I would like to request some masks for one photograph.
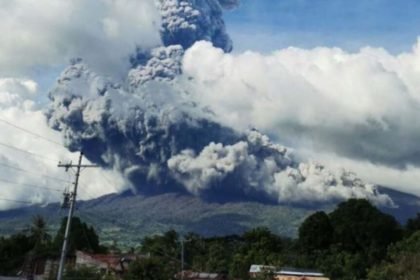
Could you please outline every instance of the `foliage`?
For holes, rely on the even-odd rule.
[[[85,279],[94,280],[101,280],[102,276],[96,269],[88,267],[81,267],[76,269],[74,268],[68,267],[70,268],[67,268],[63,278],[63,280]]]
[[[159,258],[146,258],[148,259],[143,259],[132,262],[129,266],[129,268],[123,279],[126,280],[167,280],[172,278],[175,273],[171,273],[164,264],[163,260]]]
[[[328,249],[332,242],[333,234],[334,230],[331,224],[330,220],[328,216],[325,212],[321,211],[322,212],[317,212],[308,217],[302,224],[299,229],[299,246],[302,251],[309,253],[311,253],[317,250],[323,250]]]
[[[410,235],[415,232],[420,230],[420,213],[418,213],[416,217],[411,219],[408,219],[406,226],[406,230],[408,235]]]
[[[253,264],[270,265],[276,267],[293,267],[308,268],[321,271],[335,280],[344,280],[363,279],[378,280],[419,279],[420,243],[420,231],[415,232],[419,216],[411,220],[403,230],[392,216],[384,214],[366,200],[351,199],[338,205],[336,209],[329,214],[318,212],[308,217],[300,226],[298,239],[294,240],[283,238],[271,232],[268,228],[260,227],[247,231],[240,235],[206,238],[194,233],[190,233],[180,236],[176,231],[171,230],[161,235],[148,236],[144,238],[139,251],[147,256],[131,263],[124,279],[172,279],[181,269],[182,247],[184,251],[184,269],[200,272],[222,273],[231,278],[249,279],[249,267]],[[21,269],[28,256],[45,256],[60,250],[66,220],[64,220],[54,239],[47,234],[46,225],[41,217],[35,217],[29,231],[0,239],[0,274],[12,275]],[[96,253],[103,252],[96,231],[78,218],[72,220],[72,231],[70,235],[70,251],[81,250]],[[68,270],[67,278],[80,279],[113,279],[110,275],[98,275],[96,271],[89,269]],[[274,279],[271,273],[258,274],[258,279]]]
[[[162,235],[163,236],[157,235],[153,236],[144,238],[142,244],[141,251],[144,253],[148,253],[153,255],[162,257],[166,256],[179,257],[180,247],[179,241],[179,237],[176,231],[171,230]]]
[[[347,252],[361,252],[373,258],[374,261],[379,259],[385,255],[388,245],[402,238],[402,232],[398,223],[391,215],[384,214],[366,200],[362,199],[351,199],[340,204],[330,215],[331,223],[334,229],[334,243]]]
[[[7,238],[0,237],[0,274],[5,275],[16,275],[17,272],[22,270],[25,266],[30,264],[39,259],[51,257],[57,258],[61,249],[66,220],[62,220],[62,226],[53,240],[47,230],[47,225],[42,216],[34,216],[29,230],[13,235]],[[70,237],[70,252],[76,249],[81,249],[86,251],[99,252],[103,252],[104,248],[100,246],[98,237],[94,229],[81,222],[79,218],[74,218],[72,224],[73,228]]]
[[[388,253],[387,260],[376,266],[369,271],[368,278],[370,280],[410,280],[415,280],[420,279],[420,231],[417,231],[408,238],[401,241],[390,247]]]
[[[24,263],[27,253],[34,248],[34,240],[23,234],[17,234],[7,238],[0,237],[0,274],[5,275],[15,275],[16,273]]]
[[[388,246],[398,241],[402,238],[402,230],[400,226],[392,216],[385,214],[380,211],[366,200],[360,199],[351,199],[338,205],[336,209],[328,215],[323,212],[318,212],[308,217],[302,224],[299,230],[299,237],[298,241],[299,249],[303,254],[296,260],[295,265],[300,266],[316,268],[324,272],[334,279],[361,279],[365,278],[369,268],[379,263],[385,258]]]
[[[99,238],[93,227],[88,226],[87,224],[83,222],[77,217],[73,217],[71,223],[71,228],[69,237],[68,248],[68,253],[73,254],[77,250],[81,250],[86,252],[95,253],[102,253],[107,250],[99,245]],[[67,218],[64,218],[61,223],[61,225],[54,240],[54,246],[57,251],[61,248],[63,242],[65,229],[66,228]]]

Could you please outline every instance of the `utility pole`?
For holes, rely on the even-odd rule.
[[[71,222],[76,202],[77,191],[80,174],[82,168],[95,167],[99,167],[96,165],[82,165],[83,154],[81,151],[77,165],[72,164],[71,162],[66,164],[59,163],[57,167],[64,167],[67,171],[71,168],[75,167],[76,171],[74,184],[74,188],[72,193],[70,193],[70,205],[67,220],[61,255],[58,272],[57,276],[57,280],[62,280],[62,277],[64,269],[67,250],[69,235],[71,226]]]
[[[184,280],[184,238],[185,237],[181,236],[181,280]]]

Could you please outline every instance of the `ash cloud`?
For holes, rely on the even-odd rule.
[[[91,71],[83,61],[77,60],[65,70],[50,94],[51,105],[47,115],[51,127],[63,133],[67,147],[72,151],[83,150],[88,159],[105,167],[118,170],[128,178],[134,187],[134,191],[151,195],[167,192],[185,192],[211,199],[236,200],[240,199],[266,201],[278,203],[328,202],[342,200],[353,197],[365,197],[378,204],[392,206],[392,200],[387,196],[378,193],[375,186],[366,184],[350,173],[343,171],[335,173],[318,164],[312,163],[299,163],[288,149],[282,146],[272,143],[268,137],[255,130],[240,132],[218,123],[211,111],[192,101],[191,96],[180,88],[175,81],[157,81],[151,80],[139,86],[115,84]]]
[[[311,203],[318,202],[322,203],[345,200],[349,198],[368,198],[376,204],[394,206],[392,200],[386,195],[380,194],[374,185],[365,183],[350,172],[343,170],[338,170],[334,172],[315,162],[299,163],[294,160],[292,154],[284,147],[272,143],[267,136],[255,131],[249,131],[245,140],[231,145],[216,144],[212,142],[196,155],[193,150],[186,150],[168,160],[168,165],[176,180],[186,187],[188,191],[196,195],[205,194],[216,190],[223,193],[226,188],[240,188],[244,194],[264,195],[272,201],[283,203]]]
[[[223,9],[232,9],[238,5],[238,1],[227,1],[162,0],[157,3],[162,16],[161,35],[163,45],[152,48],[138,47],[130,59],[132,67],[123,80],[117,83],[94,72],[83,60],[77,59],[62,73],[49,95],[50,105],[46,113],[49,125],[62,133],[66,146],[72,151],[83,150],[88,159],[107,168],[118,170],[130,180],[134,191],[152,195],[167,192],[185,192],[211,199],[237,200],[241,199],[267,201],[278,203],[289,202],[326,202],[358,197],[368,198],[378,204],[393,206],[392,200],[387,196],[378,193],[375,186],[367,184],[347,172],[334,172],[314,163],[300,163],[287,148],[272,143],[267,136],[255,130],[247,131],[221,123],[218,116],[195,96],[185,85],[182,74],[184,53],[197,40],[208,40],[222,55],[232,49],[231,41],[226,32],[222,16]]]
[[[206,1],[196,0],[158,0],[158,6],[162,16],[162,26],[160,32],[162,40],[165,46],[172,45],[180,45],[185,49],[189,48],[196,42],[202,40],[211,41],[215,47],[221,48],[226,52],[232,51],[232,42],[229,36],[226,32],[225,24],[222,16],[223,8],[231,9],[237,6],[240,2],[229,0],[210,0]]]

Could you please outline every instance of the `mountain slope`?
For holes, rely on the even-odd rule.
[[[193,196],[170,193],[148,197],[125,193],[106,195],[90,201],[82,201],[78,203],[76,214],[84,220],[95,227],[99,233],[102,241],[106,243],[116,242],[121,245],[128,246],[136,246],[145,235],[156,234],[172,229],[185,233],[194,232],[206,236],[237,234],[258,226],[265,226],[278,234],[291,237],[296,235],[297,229],[306,216],[317,210],[332,210],[335,205],[313,205],[307,207],[292,205],[272,205],[253,202],[231,202],[227,203],[207,202]],[[60,210],[59,204],[51,204],[45,207],[36,206],[0,212],[0,235],[8,234],[28,228],[32,216],[36,214],[44,215],[52,231],[57,231],[59,220],[66,215],[67,210]],[[381,188],[382,192],[389,194],[399,206],[398,208],[381,208],[382,211],[392,214],[402,223],[419,212],[420,199],[415,196],[385,188]]]
[[[275,205],[268,205],[260,203],[252,202],[210,203],[193,196],[176,194],[171,193],[148,197],[126,194],[114,194],[108,195],[89,201],[82,201],[78,203],[76,214],[96,228],[100,234],[102,240],[106,242],[115,241],[126,245],[136,243],[145,235],[156,234],[172,229],[182,232],[195,232],[205,236],[226,235],[240,233],[248,229],[259,226],[265,226],[282,235],[289,236],[295,236],[297,228],[301,222],[312,210],[306,208]],[[65,210],[59,211],[59,204],[52,204],[45,207],[36,206],[0,212],[0,234],[8,234],[28,228],[32,216],[37,214],[44,215],[53,230],[57,229],[58,220],[65,216]]]

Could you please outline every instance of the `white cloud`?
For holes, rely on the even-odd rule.
[[[160,18],[153,0],[88,0],[57,1],[41,0],[2,0],[0,12],[0,31],[1,35],[0,44],[0,75],[19,75],[29,73],[37,67],[44,66],[51,67],[68,63],[69,58],[82,57],[86,60],[98,71],[107,73],[118,70],[128,62],[127,55],[134,50],[137,43],[147,47],[159,44],[160,40],[158,31]]]
[[[394,56],[382,49],[366,47],[353,54],[337,48],[325,48],[321,47],[310,50],[291,48],[280,50],[268,55],[248,51],[240,54],[226,54],[205,42],[199,42],[186,52],[184,59],[185,84],[195,98],[215,111],[222,121],[234,127],[246,128],[252,126],[276,137],[279,141],[297,148],[312,149],[319,152],[336,153],[342,156],[370,161],[397,168],[401,168],[407,165],[420,165],[420,122],[420,79],[420,43],[416,44],[411,52]]]
[[[10,199],[28,201],[36,203],[56,202],[61,200],[61,192],[53,191],[24,185],[32,185],[63,190],[71,184],[55,180],[49,177],[60,178],[73,182],[73,173],[65,173],[63,168],[57,168],[57,162],[72,159],[74,163],[79,155],[75,153],[69,153],[65,148],[24,132],[0,121],[0,205],[0,209],[23,206],[20,204],[9,201],[1,200],[5,198]],[[0,119],[29,130],[55,142],[62,143],[61,134],[48,127],[43,111],[39,108],[34,100],[37,98],[37,84],[31,80],[4,78],[0,80]],[[107,193],[118,191],[126,187],[127,183],[118,172],[90,169],[83,172],[80,190],[80,199],[89,199]],[[22,149],[28,152],[43,156],[42,157],[30,155],[3,145],[4,144]],[[30,172],[24,172],[4,166],[4,164],[24,170]],[[41,176],[41,174],[49,176],[50,177]],[[13,183],[4,182],[5,180]]]

